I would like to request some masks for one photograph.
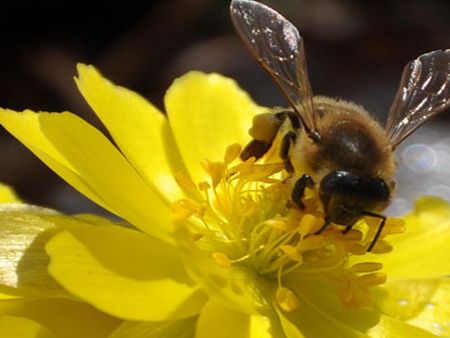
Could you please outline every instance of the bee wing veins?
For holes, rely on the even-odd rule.
[[[307,71],[303,40],[295,26],[280,14],[274,10],[258,2],[249,0],[232,0],[230,7],[231,17],[234,25],[241,38],[245,43],[255,58],[274,80],[298,115],[307,134],[312,135],[316,132],[316,118],[312,102],[313,95]]]

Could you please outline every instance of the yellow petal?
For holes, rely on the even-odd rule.
[[[120,325],[121,321],[98,311],[88,304],[60,298],[46,298],[48,299],[30,300],[23,299],[6,301],[0,301],[0,315],[12,316],[25,318],[33,321],[47,328],[57,337],[72,338],[107,338],[112,331]],[[16,338],[23,337],[20,335],[15,336],[9,336]],[[0,337],[8,337],[1,334]],[[41,338],[41,336],[36,336],[36,338]]]
[[[0,183],[0,203],[16,203],[20,202],[20,199],[12,188],[4,184]]]
[[[450,281],[447,277],[442,279],[418,280],[405,280],[391,281],[381,288],[377,288],[377,304],[383,312],[391,317],[401,320],[422,328],[439,336],[450,336]]]
[[[209,301],[200,314],[197,324],[195,338],[211,338],[209,337],[222,338],[236,337],[243,338],[268,338],[279,337],[281,336],[272,330],[270,318],[260,315],[250,315],[232,310],[213,301]]]
[[[403,338],[407,337],[416,338],[431,338],[438,337],[428,332],[419,328],[389,317],[383,316],[381,319],[379,324],[371,329],[370,329],[369,333],[370,337],[375,338]]]
[[[413,280],[392,280],[384,285],[374,289],[375,298],[377,306],[386,314],[401,320],[407,320],[416,316],[422,312],[425,307],[431,300],[433,296],[442,284],[442,281],[438,279]]]
[[[175,81],[166,93],[165,104],[171,126],[174,133],[175,139],[188,170],[195,182],[203,181],[207,177],[199,164],[202,159],[213,161],[222,160],[229,145],[236,143],[246,144],[250,139],[248,132],[253,116],[261,112],[262,108],[258,107],[251,99],[233,80],[217,74],[206,74],[198,72],[190,72]]]
[[[179,240],[179,248],[183,250],[184,265],[191,275],[195,277],[202,288],[207,293],[209,297],[220,303],[244,313],[253,314],[258,313],[258,309],[267,307],[266,300],[261,297],[260,290],[260,284],[258,278],[253,271],[246,269],[242,269],[224,266],[202,251],[197,248],[193,242],[184,237]]]
[[[155,236],[169,240],[166,232],[171,230],[171,217],[169,207],[152,190],[142,178],[135,171],[120,153],[100,132],[78,117],[69,113],[35,113],[28,111],[21,113],[0,109],[0,123],[51,168],[69,183],[92,200],[129,221],[130,223]]]
[[[383,263],[383,270],[387,273],[389,278],[401,278],[412,279],[435,278],[447,275],[450,275],[450,252],[449,248],[450,238],[450,204],[442,199],[436,198],[429,197],[418,200],[414,211],[405,217],[406,227],[405,233],[389,237],[389,242],[393,245],[394,250],[388,254],[378,255],[370,254],[352,258],[353,263],[359,260],[380,262]]]
[[[317,317],[325,322],[331,327],[337,327],[343,332],[349,330],[365,332],[379,321],[380,312],[368,308],[352,309],[346,308],[337,296],[335,286],[328,279],[318,276],[311,276],[293,273],[287,276],[283,280],[283,284],[290,289],[295,292],[300,301],[297,311],[301,313],[304,311],[309,311],[312,318]],[[302,320],[308,326],[314,325]]]
[[[0,212],[9,213],[21,213],[37,215],[60,215],[60,212],[57,211],[53,209],[41,207],[39,206],[22,203],[13,202],[11,203],[0,203]]]
[[[73,228],[54,237],[47,245],[47,251],[51,258],[49,269],[51,275],[70,292],[105,312],[124,319],[154,321],[184,318],[198,313],[206,299],[204,295],[186,274],[178,253],[172,246],[156,241],[145,234],[120,227],[105,226],[87,227]]]
[[[14,288],[5,286],[6,285],[0,285],[0,301],[5,300],[15,299],[20,298],[23,296],[24,296],[21,292]]]
[[[19,317],[9,316],[0,317],[0,336],[4,338],[55,338],[57,337],[46,328],[42,325],[34,321],[27,319]]]
[[[77,67],[79,74],[76,82],[80,91],[89,104],[105,125],[116,143],[133,166],[153,187],[162,197],[172,201],[182,198],[184,196],[174,178],[174,174],[185,170],[173,138],[167,119],[158,109],[136,93],[119,86],[115,85],[106,79],[93,67],[80,64]]]
[[[439,336],[443,336],[450,337],[450,280],[446,277],[442,282],[438,289],[433,295],[433,296],[425,305],[422,312],[421,312],[415,317],[409,320],[408,323],[422,328]]]
[[[281,310],[282,309],[277,309],[277,313],[281,324],[281,326],[286,337],[291,338],[305,338],[305,337],[298,327],[286,317],[286,313]]]
[[[149,322],[124,322],[118,329],[113,332],[109,338],[182,338],[194,338],[197,316],[188,318],[175,321]]]
[[[55,224],[43,218],[37,213],[40,208],[34,207],[29,207],[24,204],[19,204],[17,210],[10,207],[6,212],[6,204],[4,204],[0,216],[0,284],[27,292],[56,296],[57,295],[66,295],[66,293],[54,280],[47,272],[47,266],[49,259],[45,251],[44,247],[48,240],[60,230]],[[44,215],[47,210],[43,209]]]
[[[289,313],[284,313],[285,317],[291,322],[296,325],[305,337],[310,338],[334,338],[338,337],[353,338],[369,338],[369,336],[350,327],[344,325],[335,319],[328,316],[318,308],[313,306],[307,302],[301,302],[297,311]]]
[[[288,278],[282,279],[284,284],[296,293],[299,303],[297,310],[287,313],[279,310],[281,315],[285,317],[284,321],[288,320],[299,329],[299,330],[306,338],[334,338],[338,337],[353,338],[369,338],[364,332],[369,328],[377,323],[378,315],[367,309],[354,310],[346,309],[341,303],[337,297],[333,287],[327,282],[315,277],[308,277],[301,279],[293,275]],[[283,326],[287,327],[285,323]]]

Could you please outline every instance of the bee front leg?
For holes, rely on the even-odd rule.
[[[294,172],[294,168],[291,161],[289,157],[289,151],[291,147],[291,146],[295,141],[297,139],[297,135],[294,131],[290,131],[284,135],[281,143],[280,152],[280,158],[284,161],[284,165],[286,170],[289,174]]]
[[[326,218],[324,223],[320,229],[315,232],[314,231],[314,235],[316,235],[320,234],[324,231],[331,225],[331,221],[330,220]]]
[[[273,143],[269,142],[258,140],[253,139],[253,140],[249,142],[245,148],[243,150],[240,155],[241,160],[245,161],[249,159],[251,157],[255,157],[256,159],[257,160],[263,156],[270,148],[272,144]]]
[[[354,225],[354,224],[355,223],[351,224],[345,227],[343,231],[342,229],[342,234],[344,235],[351,231]]]
[[[371,212],[363,211],[363,213],[361,214],[365,215],[381,219],[381,221],[379,225],[376,233],[369,246],[367,250],[367,252],[371,252],[371,251],[375,245],[379,238],[385,225],[387,219],[386,216]]]
[[[262,157],[268,152],[272,145],[273,141],[286,117],[285,113],[279,112],[281,113],[264,113],[254,116],[252,123],[252,126],[249,131],[250,136],[253,138],[242,151],[240,158],[244,161],[254,156],[256,160]]]
[[[311,188],[315,187],[314,186],[314,182],[311,176],[306,174],[304,174],[297,180],[291,193],[291,198],[292,200],[299,208],[304,209],[305,207],[304,203],[302,201],[306,187]]]

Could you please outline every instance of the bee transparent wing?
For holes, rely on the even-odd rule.
[[[422,55],[407,64],[404,69],[399,88],[393,103],[389,112],[386,128],[391,144],[394,149],[410,134],[427,120],[441,112],[450,106],[450,49],[433,51]]]
[[[232,0],[230,7],[230,12],[233,23],[241,38],[246,44],[256,59],[275,81],[299,116],[305,130],[309,135],[316,130],[315,118],[312,100],[312,93],[307,72],[303,41],[296,27],[276,11],[258,2],[249,0]]]

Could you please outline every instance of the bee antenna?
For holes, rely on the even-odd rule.
[[[381,223],[378,225],[378,229],[367,250],[367,252],[371,252],[376,243],[380,236],[385,225],[387,219],[386,216],[371,212],[365,211],[363,211],[362,214],[365,215],[381,219]]]

